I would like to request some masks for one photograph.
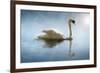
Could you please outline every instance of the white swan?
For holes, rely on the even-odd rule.
[[[69,30],[69,37],[65,38],[64,38],[62,34],[56,31],[56,29],[52,29],[44,30],[42,31],[46,34],[42,35],[41,35],[37,38],[41,39],[50,40],[72,40],[72,31],[71,27],[72,23],[75,24],[75,20],[71,19],[70,18],[68,22]]]

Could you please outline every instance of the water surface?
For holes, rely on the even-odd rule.
[[[40,62],[55,61],[62,61],[77,60],[84,60],[89,59],[89,48],[87,47],[88,48],[83,48],[79,46],[76,45],[74,40],[70,41],[69,40],[65,40],[61,42],[55,42],[49,41],[51,42],[46,42],[42,40],[37,40],[33,39],[35,40],[26,41],[26,43],[24,39],[23,43],[24,41],[21,51],[21,62]]]
[[[89,55],[90,45],[89,47],[90,41],[90,19],[90,13],[86,12],[69,12],[53,11],[31,10],[23,10],[22,8],[21,13],[21,20],[20,24],[21,26],[20,30],[21,34],[21,42],[20,46],[21,50],[21,61],[22,63],[33,62],[39,62],[56,61],[64,61],[81,60],[87,60],[89,59]],[[73,40],[71,41],[65,40],[61,42],[51,41],[47,42],[47,41],[40,40],[36,40],[38,35],[43,35],[41,34],[43,30],[49,28],[53,28],[59,31],[63,34],[64,38],[68,37],[69,35],[69,31],[68,22],[69,18],[71,18],[75,20],[75,25],[72,25],[72,34]]]

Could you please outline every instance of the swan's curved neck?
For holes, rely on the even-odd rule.
[[[69,38],[72,38],[72,30],[71,25],[72,23],[70,19],[68,23],[69,29]]]

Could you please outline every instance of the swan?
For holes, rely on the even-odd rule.
[[[75,24],[75,20],[71,19],[70,18],[68,22],[69,32],[69,37],[65,38],[64,38],[62,34],[58,32],[54,29],[43,30],[42,32],[46,33],[43,35],[38,36],[39,39],[50,40],[72,40],[72,27],[71,29],[72,24]]]

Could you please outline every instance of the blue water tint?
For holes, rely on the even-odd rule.
[[[80,60],[85,60],[89,59],[89,52],[90,48],[89,43],[90,36],[89,27],[87,27],[91,24],[87,24],[85,21],[84,23],[85,17],[86,19],[88,18],[89,20],[90,15],[89,13],[85,13],[79,12],[81,13],[75,12],[60,12],[48,11],[44,11],[26,10],[21,10],[21,45],[20,43],[21,49],[21,63],[34,62],[39,62],[56,61],[63,61]],[[71,18],[75,19],[76,23],[77,24],[72,26],[73,36],[73,40],[71,41],[65,40],[59,43],[56,42],[52,47],[49,47],[47,46],[51,44],[48,44],[44,41],[40,40],[36,40],[38,35],[43,32],[41,31],[46,28],[54,28],[62,32],[65,37],[68,37],[68,25],[67,27],[68,19]]]
[[[23,46],[21,48],[21,62],[37,62],[52,61],[60,61],[75,60],[84,60],[89,59],[89,48],[82,48],[77,46],[72,43],[72,48],[69,48],[69,45],[68,45],[70,41],[64,41],[52,48],[51,48],[44,46],[42,45],[44,45],[43,41],[34,40],[30,41],[29,42],[27,41],[25,42],[24,40]]]

